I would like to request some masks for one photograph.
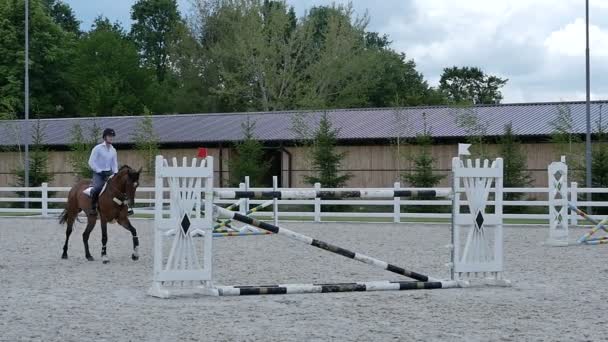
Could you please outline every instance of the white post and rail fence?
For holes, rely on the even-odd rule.
[[[323,199],[319,198],[307,199],[273,199],[273,204],[268,211],[255,212],[255,216],[277,220],[308,220],[316,222],[340,220],[364,221],[368,219],[373,221],[400,222],[414,219],[423,221],[437,219],[449,220],[451,216],[450,209],[453,202],[449,199],[433,198],[417,200],[396,197],[392,199]],[[46,217],[55,217],[62,211],[67,199],[68,187],[53,187],[44,182],[40,187],[0,187],[0,216],[17,216],[32,215]],[[546,186],[536,188],[504,188],[504,194],[517,193],[538,198],[541,200],[523,200],[503,201],[505,220],[549,220],[549,203],[548,198],[550,189]],[[608,207],[608,201],[579,201],[587,194],[608,194],[608,188],[581,188],[573,181],[568,188],[570,202],[580,207],[590,207],[595,208]],[[281,188],[276,186],[260,188],[251,187],[248,181],[237,188],[217,188],[213,190],[230,191],[273,192],[284,190],[303,191],[359,191],[364,189],[358,188],[322,188],[317,184],[311,188]],[[140,187],[137,191],[135,213],[140,215],[152,217],[155,192],[154,187]],[[240,200],[240,211],[246,212],[251,206],[262,204],[268,200],[244,199],[239,200],[227,199],[218,199],[215,204],[226,205],[233,204]],[[365,188],[366,191],[412,191],[431,190],[447,192],[450,188],[402,188],[398,182],[391,188]],[[570,225],[578,224],[576,213],[569,212],[568,218]],[[525,213],[508,213],[512,207],[526,208]],[[334,211],[323,211],[324,206],[331,206],[333,209],[344,206],[344,210]],[[29,193],[29,198],[17,197],[15,193]],[[415,212],[408,212],[411,205],[416,207]],[[29,202],[29,208],[23,208],[23,202]],[[164,192],[168,204],[168,187]],[[437,212],[437,208],[441,208],[443,212]],[[428,207],[428,211],[420,209]],[[494,203],[489,201],[490,206]],[[602,216],[591,216],[597,218]]]

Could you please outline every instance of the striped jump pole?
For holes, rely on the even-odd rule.
[[[399,267],[369,256],[351,251],[307,236],[293,231],[264,222],[258,220],[238,213],[227,210],[218,206],[214,206],[217,211],[218,217],[231,219],[257,227],[276,234],[282,235],[291,239],[305,243],[324,250],[380,268],[398,274],[423,282],[439,282],[439,280]]]
[[[608,238],[604,239],[605,238],[600,238],[596,239],[593,239],[585,241],[584,243],[588,245],[593,245],[608,244]]]
[[[222,237],[243,236],[264,235],[268,235],[273,233],[267,231],[259,232],[240,232],[237,230],[232,230],[222,229],[230,224],[233,221],[229,219],[214,225],[213,230],[214,228],[213,237]],[[269,206],[273,204],[273,201],[267,201],[249,210],[246,214],[249,215]],[[204,236],[203,230],[197,229],[191,232],[192,236]],[[231,205],[224,210],[229,210],[229,208],[234,206]],[[238,205],[234,205],[235,208]]]
[[[325,199],[333,199],[356,198],[366,199],[393,198],[398,197],[402,198],[421,197],[445,198],[450,196],[451,191],[447,190],[371,190],[349,191],[320,191],[312,189],[313,190],[292,190],[270,191],[235,191],[223,190],[214,192],[214,196],[224,199],[236,199],[240,198],[255,199],[312,199],[316,198]]]
[[[608,217],[600,221],[595,220],[586,213],[575,206],[569,203],[568,207],[589,222],[595,225],[592,229],[577,240],[577,243],[582,244],[582,243],[593,244],[597,244],[608,243],[608,242],[604,242],[596,243],[591,241],[603,240],[608,237],[605,237],[590,239],[591,236],[595,234],[599,230],[601,229],[608,233],[608,227],[605,225],[608,224]]]
[[[273,204],[273,201],[267,201],[247,211],[246,215],[249,215],[265,208]],[[214,230],[220,229],[221,228],[229,224],[232,220],[228,219],[214,226]],[[226,210],[232,210],[227,207]]]
[[[229,231],[225,232],[214,232],[213,235],[215,237],[222,237],[243,236],[249,236],[268,235],[272,235],[273,233],[272,232],[264,231],[254,232],[250,231],[244,232],[232,231]]]
[[[290,294],[315,293],[355,292],[374,291],[394,291],[447,288],[454,288],[459,286],[457,281],[418,282],[416,281],[376,281],[372,282],[336,283],[330,284],[294,284],[274,285],[252,286],[217,286],[218,296],[267,295]]]

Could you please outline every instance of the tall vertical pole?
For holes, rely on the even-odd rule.
[[[591,171],[592,163],[591,138],[590,100],[590,59],[589,36],[589,0],[586,0],[586,187],[591,189],[592,183],[592,169]],[[591,203],[592,197],[591,193],[587,193],[587,201]],[[591,208],[587,205],[587,212],[591,214]]]
[[[29,141],[30,137],[29,126],[29,1],[25,0],[25,70],[25,97],[24,102],[25,120],[24,141],[25,149],[24,164],[25,180],[24,184],[26,188],[30,186],[29,177],[30,172],[29,167]],[[25,190],[25,197],[29,198],[29,191]],[[25,208],[29,208],[29,202],[25,200]]]

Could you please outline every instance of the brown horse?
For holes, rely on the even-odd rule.
[[[141,170],[135,171],[130,167],[126,165],[120,168],[118,172],[106,182],[104,191],[99,195],[98,206],[99,217],[102,231],[102,247],[101,256],[104,264],[109,262],[106,254],[107,232],[107,223],[116,222],[131,232],[133,241],[133,249],[132,260],[139,260],[138,249],[139,243],[136,230],[131,224],[128,218],[128,206],[133,207],[135,192],[139,184],[139,177]],[[67,259],[68,242],[75,221],[80,211],[87,213],[87,225],[83,237],[86,258],[90,261],[94,260],[89,251],[88,240],[97,220],[97,214],[91,211],[91,198],[82,192],[91,185],[91,180],[81,180],[70,189],[66,208],[60,216],[60,224],[67,223],[66,238],[63,250],[62,258]]]

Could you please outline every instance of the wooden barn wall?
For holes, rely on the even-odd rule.
[[[347,187],[391,187],[395,181],[399,181],[399,174],[406,172],[413,167],[406,156],[415,154],[417,148],[409,146],[400,146],[400,159],[394,146],[379,145],[369,146],[362,145],[358,146],[341,146],[337,149],[346,154],[341,168],[353,176],[347,183]],[[552,144],[544,143],[523,144],[523,148],[527,157],[528,168],[534,181],[533,185],[539,187],[547,186],[547,167],[550,162],[559,159],[558,153]],[[289,173],[288,153],[282,153],[282,173],[281,178],[283,186],[300,187],[307,187],[304,181],[304,176],[311,174],[304,147],[286,147],[292,156],[291,177]],[[77,179],[71,172],[71,168],[68,158],[68,152],[60,151],[50,151],[49,169],[55,176],[50,186],[69,186]],[[455,144],[449,145],[436,145],[431,147],[431,152],[436,161],[435,167],[437,173],[446,175],[439,186],[448,186],[449,180],[447,176],[451,167],[451,158],[456,154],[457,148]],[[14,152],[0,152],[0,186],[9,186],[15,183],[13,172],[18,166],[18,154]],[[143,165],[143,160],[134,150],[125,150],[118,148],[119,164],[128,164],[136,168]],[[180,159],[184,156],[191,158],[196,155],[197,150],[193,148],[162,149],[160,153],[169,158],[176,157]],[[228,160],[231,152],[230,148],[222,148],[222,178],[227,181],[229,173]],[[216,186],[219,186],[219,157],[220,153],[219,148],[208,148],[209,154],[215,158]],[[146,174],[143,180],[143,186],[153,186],[153,178],[150,174]],[[497,150],[497,146],[488,146],[490,153]],[[402,187],[408,184],[402,181]],[[287,182],[291,178],[291,183]]]

